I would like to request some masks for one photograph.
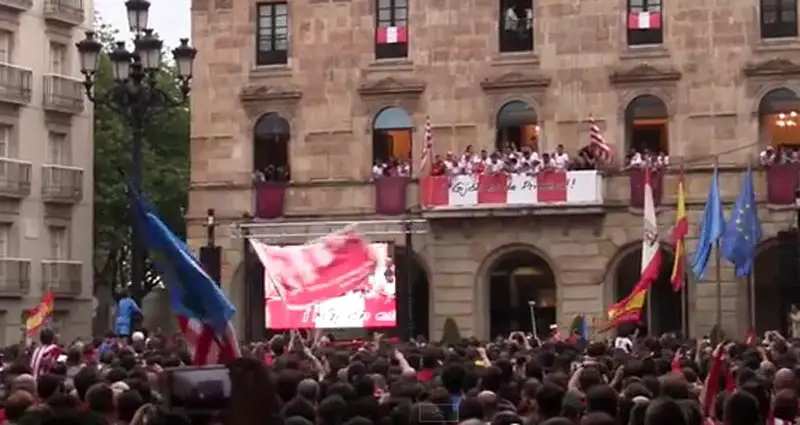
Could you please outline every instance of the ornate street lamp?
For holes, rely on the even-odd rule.
[[[126,5],[130,30],[134,35],[133,43],[135,48],[133,52],[129,52],[122,41],[105,48],[92,31],[86,32],[86,37],[76,44],[79,54],[81,71],[85,78],[83,83],[87,97],[95,104],[101,104],[116,112],[129,124],[132,131],[132,159],[129,174],[131,184],[136,191],[141,191],[141,170],[144,124],[159,112],[169,108],[184,107],[187,103],[196,49],[188,45],[188,39],[181,39],[178,47],[172,50],[176,68],[176,78],[180,86],[181,95],[176,98],[157,87],[157,76],[161,67],[163,42],[147,27],[150,3],[146,0],[127,0]],[[136,227],[132,224],[132,255],[131,294],[138,303],[142,300],[145,268],[145,254]],[[99,94],[94,88],[95,77],[99,68],[101,52],[106,51],[112,65],[112,72],[115,83],[111,88]]]

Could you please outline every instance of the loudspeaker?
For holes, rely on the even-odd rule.
[[[203,246],[200,250],[200,261],[206,272],[218,285],[221,285],[221,248],[218,246]]]
[[[800,276],[800,250],[798,250],[798,240],[799,236],[797,230],[781,231],[777,233],[778,247],[778,270],[777,277],[779,286],[783,288],[796,287]]]

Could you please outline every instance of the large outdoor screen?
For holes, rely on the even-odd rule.
[[[282,299],[275,285],[266,273],[264,282],[265,298],[265,327],[273,330],[294,329],[366,328],[383,328],[396,326],[395,271],[393,259],[390,254],[390,245],[386,243],[369,244],[377,260],[376,272],[369,277],[362,290],[349,292],[335,298],[324,300],[305,306],[290,306]]]

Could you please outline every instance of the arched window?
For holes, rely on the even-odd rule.
[[[758,110],[759,118],[760,140],[766,145],[771,145],[775,147],[787,147],[795,149],[800,148],[800,103],[800,99],[794,91],[785,88],[781,88],[770,91],[761,99]]]
[[[538,124],[538,117],[534,108],[530,104],[516,99],[505,104],[498,113],[496,125],[496,149],[501,150],[506,146],[513,146],[520,150],[524,145],[528,147],[533,151],[537,151],[539,146],[539,138],[540,128]]]
[[[643,95],[634,99],[627,107],[625,112],[626,140],[628,149],[641,153],[648,152],[656,154],[662,152],[668,155],[669,151],[668,132],[668,111],[664,102],[658,97],[651,95]]]
[[[396,165],[409,163],[412,155],[413,137],[413,123],[410,116],[404,109],[397,107],[390,107],[381,111],[376,117],[373,123],[373,162],[377,165]]]
[[[288,150],[288,144],[291,137],[291,132],[289,122],[276,113],[267,113],[260,117],[254,126],[253,135],[253,165],[257,180],[274,181],[288,181],[290,177]]]

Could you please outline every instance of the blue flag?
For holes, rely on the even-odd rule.
[[[158,259],[156,263],[160,271],[167,276],[167,283],[170,295],[171,305],[176,314],[189,318],[197,319],[211,326],[217,331],[222,332],[227,326],[235,310],[217,285],[209,276],[184,242],[174,235],[137,193],[132,191],[132,204],[131,209],[136,221],[137,228],[148,251]]]
[[[705,207],[702,221],[699,233],[699,238],[691,263],[693,273],[695,280],[703,280],[715,242],[717,242],[724,232],[725,223],[719,190],[718,175],[716,168],[715,168],[712,179],[708,197]]]
[[[755,197],[752,171],[747,169],[741,191],[731,215],[721,242],[721,255],[732,263],[735,267],[736,276],[741,277],[747,276],[752,272],[755,250],[763,236],[761,224],[758,215]]]

